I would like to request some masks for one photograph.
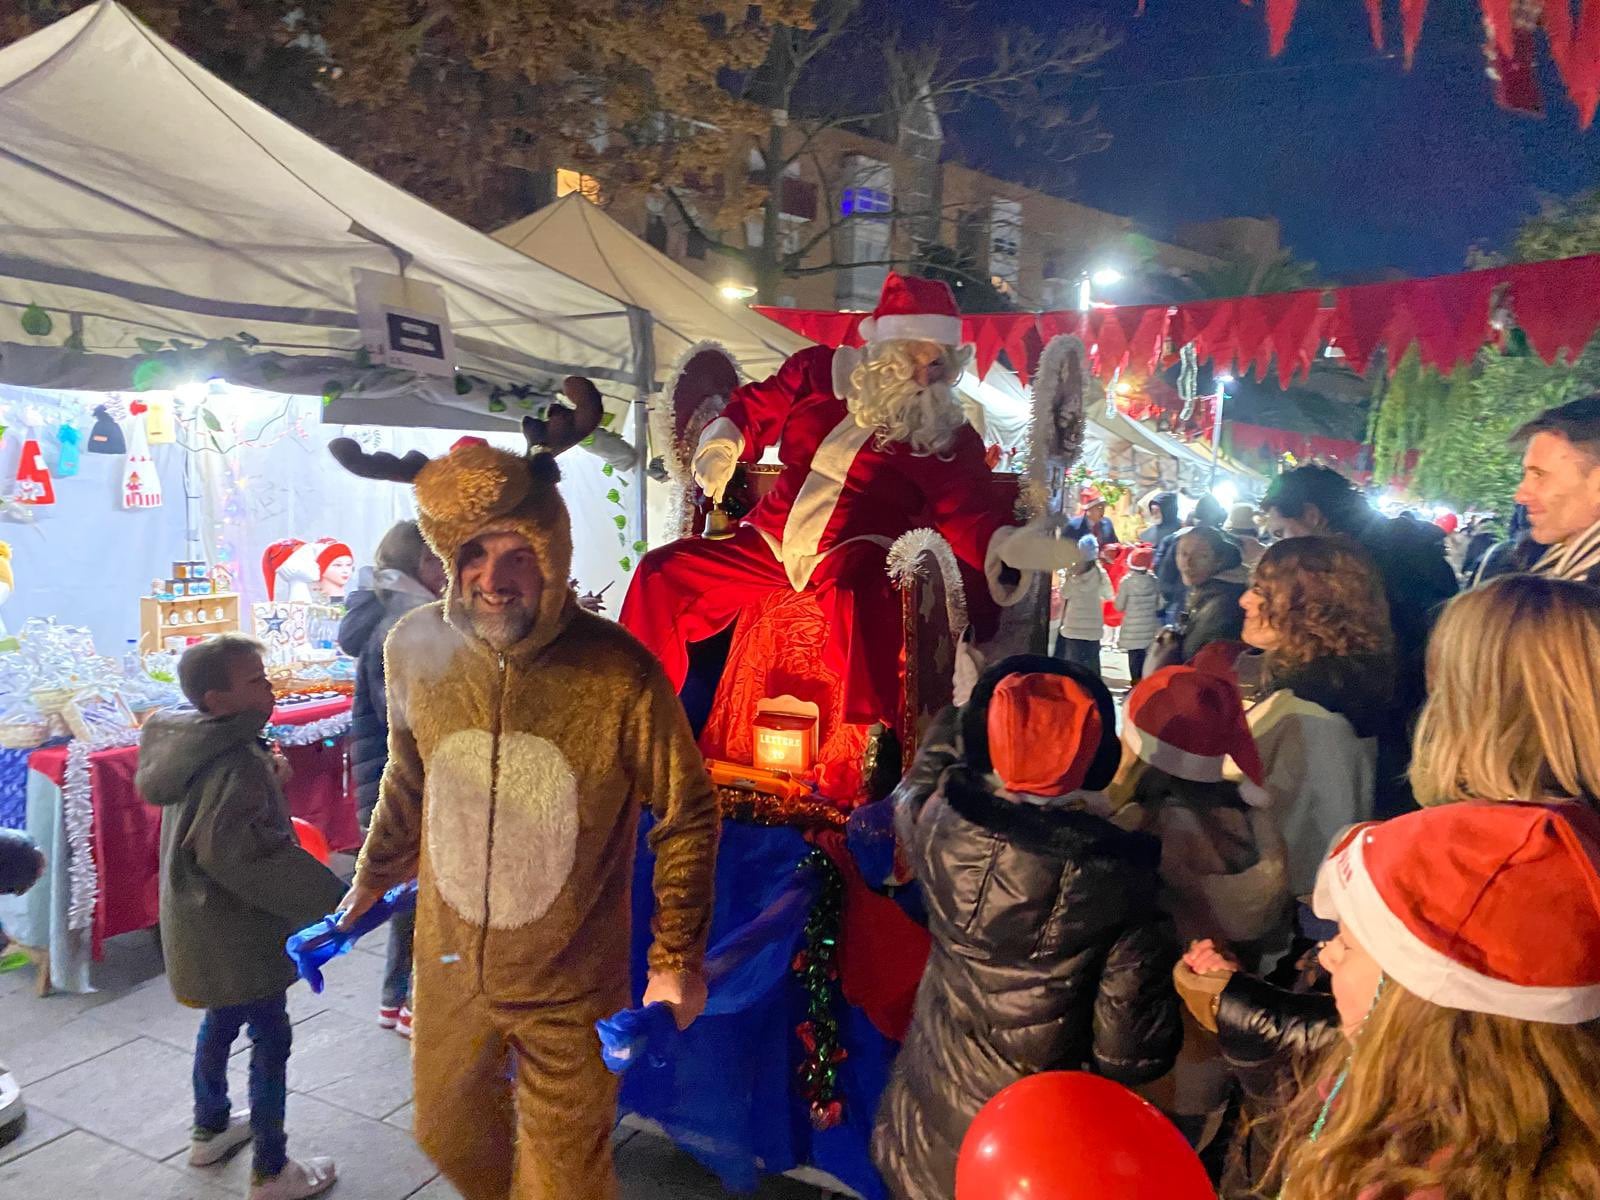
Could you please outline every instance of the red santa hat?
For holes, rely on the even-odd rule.
[[[1037,673],[1007,675],[994,690],[986,714],[989,756],[995,773],[1006,790],[1041,797],[1063,796],[1080,788],[1101,744],[1102,724],[1096,700],[1083,686],[1065,675]]]
[[[1472,802],[1444,805],[1350,831],[1321,868],[1314,892],[1317,916],[1338,921],[1392,979],[1422,999],[1444,1007],[1554,1024],[1580,1024],[1600,1017],[1600,818],[1584,805]]]
[[[1239,785],[1242,798],[1255,807],[1269,803],[1260,757],[1235,683],[1223,675],[1182,665],[1159,669],[1136,684],[1125,703],[1123,738],[1141,761],[1178,778],[1205,784],[1225,780],[1229,759],[1245,778]]]
[[[316,559],[319,580],[329,566],[340,557],[354,558],[353,552],[348,545],[333,539],[323,538],[312,544],[319,549]]]
[[[1130,569],[1147,571],[1152,569],[1154,560],[1154,548],[1146,544],[1140,544],[1131,551],[1128,557],[1128,565]]]
[[[1105,499],[1097,488],[1091,485],[1081,488],[1079,495],[1080,508],[1087,509],[1090,505],[1106,503]]]
[[[301,539],[287,538],[270,544],[263,553],[262,568],[267,595],[269,600],[275,599],[275,588],[278,575],[289,562],[292,556],[306,545]]]
[[[861,321],[859,330],[861,337],[868,343],[901,340],[929,341],[952,347],[962,345],[962,322],[953,293],[947,284],[941,281],[899,274],[891,271],[886,278],[878,305],[872,314]]]

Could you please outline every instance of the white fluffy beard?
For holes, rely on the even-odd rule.
[[[536,611],[520,603],[492,610],[476,602],[476,596],[466,596],[457,601],[456,608],[462,619],[476,635],[496,651],[504,651],[531,634],[536,621]]]
[[[952,382],[959,378],[966,362],[963,354],[953,347],[945,352],[946,380],[920,389],[915,381],[915,366],[906,342],[894,341],[864,347],[862,359],[851,373],[845,398],[848,409],[860,427],[877,431],[879,444],[903,443],[918,455],[940,454],[948,450],[965,419]]]

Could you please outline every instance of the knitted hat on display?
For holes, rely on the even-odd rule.
[[[1577,1024],[1600,1018],[1600,817],[1582,804],[1541,805],[1513,802],[1447,804],[1350,831],[1320,870],[1313,899],[1317,916],[1338,921],[1392,979],[1422,999],[1444,1007],[1554,1024]]]
[[[1095,698],[1074,680],[1055,674],[1012,674],[1000,682],[990,699],[987,714],[988,750],[994,772],[1006,790],[1042,797],[1063,796],[1080,788],[1099,747],[1102,728]]]
[[[1152,570],[1154,557],[1154,548],[1146,544],[1140,544],[1131,551],[1128,558],[1128,565],[1132,570]]]
[[[962,321],[953,293],[947,284],[941,281],[904,275],[891,271],[886,278],[878,305],[871,315],[861,321],[859,335],[868,343],[901,340],[929,341],[948,346],[962,345]]]
[[[1248,725],[1236,685],[1223,675],[1186,666],[1172,666],[1158,670],[1133,686],[1125,705],[1123,739],[1142,761],[1177,778],[1200,783],[1217,783],[1228,777],[1225,769],[1230,759],[1245,779],[1239,784],[1242,799],[1256,807],[1269,803],[1259,752]]]
[[[354,558],[353,552],[348,545],[333,539],[319,539],[313,546],[317,548],[316,564],[319,578],[325,573],[330,565],[340,557]]]

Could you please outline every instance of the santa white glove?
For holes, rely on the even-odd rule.
[[[992,545],[1002,563],[1017,570],[1051,572],[1077,566],[1083,561],[1076,539],[1069,537],[1048,518],[1038,518],[1024,526],[1009,532],[1002,542],[998,534]]]
[[[706,427],[700,439],[692,464],[692,474],[697,484],[713,504],[719,503],[736,470],[743,447],[743,438],[736,426],[726,418],[719,418]]]

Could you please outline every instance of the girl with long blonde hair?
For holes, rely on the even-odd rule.
[[[1281,1140],[1258,1194],[1285,1200],[1590,1200],[1600,1193],[1600,941],[1600,819],[1585,804],[1453,803],[1358,829],[1340,845],[1319,874],[1315,903],[1319,917],[1339,921],[1339,934],[1322,949],[1345,1037],[1314,1066],[1284,1118]]]
[[[1545,576],[1511,574],[1453,599],[1438,621],[1427,651],[1429,697],[1416,728],[1410,778],[1417,800],[1424,805],[1471,799],[1578,800],[1600,802],[1600,594],[1590,585]]]

